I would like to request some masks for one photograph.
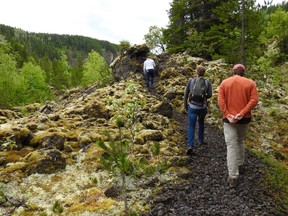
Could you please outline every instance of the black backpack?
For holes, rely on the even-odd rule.
[[[193,79],[190,81],[190,90],[189,99],[190,103],[192,101],[200,103],[203,103],[206,97],[207,87],[208,89],[207,81],[202,77],[198,77]],[[194,84],[193,88],[192,89],[192,84]]]

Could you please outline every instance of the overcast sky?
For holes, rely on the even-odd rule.
[[[118,44],[123,40],[129,41],[131,45],[144,43],[144,35],[149,32],[149,27],[153,25],[160,27],[166,27],[168,24],[168,16],[167,12],[170,7],[170,3],[174,0],[80,0],[15,0],[2,0],[0,6],[0,24],[2,24],[21,29],[28,32],[65,34],[86,36]],[[273,3],[283,2],[281,0],[273,0]],[[265,0],[257,0],[260,4]]]

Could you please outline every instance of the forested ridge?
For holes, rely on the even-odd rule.
[[[78,35],[64,35],[44,33],[38,33],[28,32],[21,29],[15,28],[1,24],[0,25],[0,34],[9,42],[14,53],[17,54],[17,62],[20,67],[32,57],[34,57],[36,61],[43,58],[47,55],[51,61],[55,59],[60,59],[62,53],[64,52],[67,56],[70,65],[74,66],[78,56],[81,56],[84,60],[92,50],[96,51],[100,54],[110,63],[118,54],[119,50],[119,46],[110,42],[106,41]]]
[[[107,77],[110,72],[109,65],[119,54],[119,45],[113,44],[107,41],[102,41],[82,36],[64,35],[37,33],[30,33],[23,30],[3,25],[0,25],[0,55],[1,59],[0,70],[1,75],[0,82],[0,89],[4,96],[0,100],[0,108],[7,108],[36,102],[40,103],[51,100],[62,91],[76,87],[83,87],[91,84],[98,80],[100,87],[102,82],[109,80]]]

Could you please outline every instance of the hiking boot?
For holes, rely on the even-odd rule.
[[[238,182],[238,178],[233,177],[229,176],[228,175],[227,181],[230,187],[235,188],[236,187]]]
[[[198,144],[200,145],[208,145],[208,143],[204,142],[200,143]]]
[[[193,151],[192,147],[189,147],[186,152],[187,155],[192,155]]]

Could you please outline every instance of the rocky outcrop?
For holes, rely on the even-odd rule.
[[[66,160],[61,153],[61,152],[55,149],[39,149],[41,150],[34,151],[26,156],[25,158],[26,164],[27,162],[26,172],[29,174],[39,173],[40,174],[49,174],[54,173],[57,171],[62,170],[66,168]]]
[[[143,63],[145,60],[149,52],[149,48],[145,45],[137,45],[133,47],[132,47],[128,50],[122,55],[115,59],[111,66],[113,70],[112,73],[115,79],[119,81],[121,79],[125,79],[129,78],[130,75],[136,73],[143,74]]]

